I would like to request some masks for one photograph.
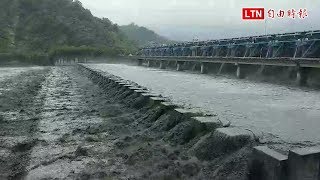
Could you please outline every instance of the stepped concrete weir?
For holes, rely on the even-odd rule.
[[[140,84],[118,74],[112,74],[119,71],[110,70],[102,72],[90,65],[80,64],[78,68],[87,73],[92,80],[116,95],[114,97],[127,105],[141,111],[145,111],[149,113],[140,123],[150,123],[145,127],[151,127],[146,131],[150,134],[150,131],[161,132],[158,136],[165,141],[173,145],[188,147],[185,153],[196,158],[200,161],[210,162],[218,159],[226,164],[230,164],[249,162],[242,167],[248,167],[244,171],[248,179],[275,180],[319,180],[320,168],[320,150],[318,146],[313,146],[301,148],[289,148],[285,150],[275,147],[273,143],[262,143],[264,137],[255,131],[245,127],[237,126],[237,124],[224,119],[215,114],[211,114],[197,109],[187,108],[171,101],[170,99],[152,91]],[[233,158],[243,157],[243,160]]]

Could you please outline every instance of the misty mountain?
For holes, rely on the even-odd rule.
[[[241,22],[242,25],[232,26],[228,25],[222,26],[205,26],[183,25],[185,26],[177,25],[170,25],[162,26],[160,25],[149,27],[157,33],[170,39],[178,41],[192,41],[193,39],[206,40],[216,39],[233,38],[248,36],[254,36],[268,34],[273,34],[295,32],[299,32],[309,30],[317,30],[320,28],[316,26],[308,28],[308,24],[310,24],[311,19],[299,20],[295,20],[293,21],[284,19],[282,26],[286,26],[286,28],[280,27],[275,25],[276,21],[267,22],[263,21],[256,22],[249,24],[243,25],[246,22]]]
[[[135,42],[141,47],[155,44],[157,45],[162,44],[166,44],[171,43],[173,42],[164,37],[159,35],[153,31],[145,27],[141,27],[133,23],[130,23],[132,24],[121,26],[120,25],[120,30],[131,40]]]

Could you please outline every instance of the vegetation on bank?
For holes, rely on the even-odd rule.
[[[14,65],[16,64],[29,65],[33,64],[38,65],[43,65],[43,66],[52,64],[52,61],[47,54],[41,53],[20,53],[12,52],[10,53],[0,53],[0,65]]]
[[[83,57],[90,57],[109,56],[115,56],[128,53],[124,49],[117,47],[99,47],[82,46],[78,47],[70,46],[62,46],[50,50],[49,52],[49,56],[52,58],[56,58],[63,57],[67,58],[70,57],[70,58],[78,56]]]
[[[129,54],[134,53],[137,49],[135,43],[127,38],[125,34],[120,30],[118,25],[113,23],[108,18],[98,18],[93,16],[90,11],[82,7],[81,1],[76,0],[0,0],[0,62],[7,60],[12,60],[31,61],[33,58],[35,62],[42,57],[44,62],[52,62],[54,58],[64,57],[65,58],[79,56],[112,56]]]

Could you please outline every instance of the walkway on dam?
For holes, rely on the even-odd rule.
[[[320,138],[319,134],[320,124],[320,92],[308,89],[303,89],[266,83],[259,83],[246,80],[233,79],[225,77],[204,75],[186,72],[181,72],[169,70],[164,70],[135,66],[120,64],[88,64],[87,67],[104,71],[134,82],[149,89],[153,92],[169,98],[174,103],[182,106],[186,108],[193,108],[205,112],[213,114],[217,114],[219,118],[230,121],[231,125],[243,127],[252,130],[255,134],[259,136],[262,142],[273,144],[290,144],[302,146],[320,144]]]

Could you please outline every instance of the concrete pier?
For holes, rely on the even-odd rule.
[[[256,176],[251,178],[262,180],[287,180],[287,161],[288,157],[275,151],[271,149],[266,146],[258,146],[253,148],[253,163],[251,168],[254,169],[255,173],[260,172],[260,174],[259,174],[253,175]]]
[[[73,65],[79,63],[79,59],[77,58],[73,59],[60,59],[56,60],[54,64],[57,66],[66,66]]]
[[[308,79],[308,75],[310,71],[310,68],[303,67],[299,67],[298,65],[297,70],[296,81],[298,85],[303,86],[305,86],[307,83]]]
[[[182,66],[182,62],[177,62],[177,65],[176,70],[178,71],[182,71],[183,70]]]
[[[160,67],[158,68],[162,69],[166,69],[166,61],[160,61]]]
[[[152,64],[151,60],[148,60],[147,63],[147,67],[151,67],[151,62]]]
[[[204,76],[200,75],[200,63],[197,63],[198,67],[198,75],[194,73],[182,73],[175,71],[163,71],[140,67],[134,67],[122,64],[88,64],[88,66],[103,70],[125,79],[135,82],[153,90],[153,91],[171,97],[173,102],[181,103],[181,106],[186,105],[191,108],[195,107],[204,113],[209,112],[213,114],[217,114],[220,120],[225,119],[230,120],[232,125],[249,128],[253,128],[257,135],[261,132],[275,134],[286,141],[289,136],[291,141],[298,142],[308,140],[313,143],[320,142],[320,137],[314,135],[318,133],[320,126],[320,121],[318,121],[320,115],[320,111],[312,105],[320,101],[319,91],[305,91],[298,88],[285,88],[282,86],[274,85],[267,83],[259,83],[247,81],[237,81],[236,79],[227,77]],[[227,64],[225,68],[226,73],[232,73],[235,78],[236,72],[236,65]],[[249,65],[243,64],[243,69],[245,73],[252,69],[253,74],[257,70],[257,66],[251,68]],[[208,65],[214,74],[221,64],[214,66]],[[295,80],[295,72],[291,72],[291,80]],[[177,69],[173,60],[171,68]],[[284,121],[284,111],[289,118]],[[183,66],[184,70],[191,68],[190,64],[189,67]],[[302,118],[307,114],[309,118]],[[258,122],[256,120],[262,118],[264,119]],[[237,116],[234,112],[242,114]],[[266,71],[266,74],[271,72]]]
[[[207,65],[205,63],[201,63],[201,74],[206,74],[207,72]]]
[[[320,178],[320,148],[319,146],[317,147],[312,147],[304,148],[293,150],[289,152],[289,160],[288,164],[289,168],[289,180],[319,180]]]
[[[251,167],[251,179],[268,180],[320,180],[320,146],[313,147],[309,147],[296,149],[289,151],[289,155],[283,155],[276,151],[265,146],[258,146],[253,148],[253,157]]]
[[[223,69],[225,65],[225,63],[222,63],[220,66],[219,70],[218,71],[218,75],[220,75],[221,74]]]
[[[236,76],[240,79],[246,78],[245,77],[243,70],[240,70],[243,68],[240,68],[244,65],[236,64],[237,68],[236,72]]]

